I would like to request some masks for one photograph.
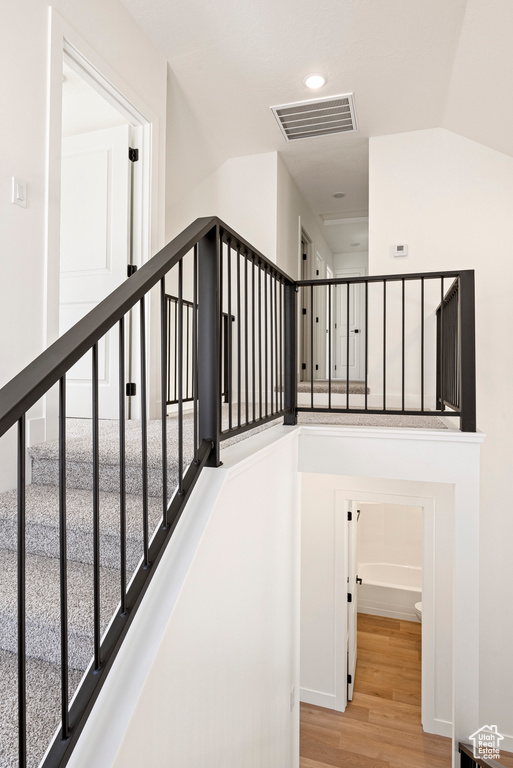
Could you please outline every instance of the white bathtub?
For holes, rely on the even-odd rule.
[[[418,621],[414,609],[414,604],[422,600],[422,568],[384,563],[360,563],[358,567],[358,577],[362,579],[362,583],[358,587],[358,612],[412,621]]]

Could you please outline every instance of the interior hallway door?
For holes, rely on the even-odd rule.
[[[351,502],[348,517],[348,592],[351,596],[351,600],[348,599],[347,633],[348,643],[347,654],[348,652],[348,661],[347,665],[348,675],[348,685],[347,698],[350,702],[353,697],[356,670],[357,652],[357,535],[358,511],[354,502]]]
[[[71,327],[126,279],[130,242],[130,197],[129,124],[118,126],[63,138],[61,182],[61,210],[60,335]],[[98,347],[100,418],[118,418],[118,335],[116,327],[100,341]],[[87,353],[69,372],[67,378],[67,415],[86,418],[91,417],[91,354]]]

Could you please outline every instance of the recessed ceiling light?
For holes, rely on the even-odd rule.
[[[317,73],[313,73],[306,76],[303,81],[306,86],[311,89],[316,89],[320,88],[325,85],[326,81],[327,81],[326,77],[321,74]]]
[[[339,192],[332,194],[332,197],[338,199],[342,198],[346,196],[346,193]]]

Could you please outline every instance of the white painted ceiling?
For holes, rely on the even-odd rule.
[[[513,64],[513,0],[304,0],[121,0],[143,29],[164,53],[196,117],[223,158],[277,150],[314,212],[349,217],[366,215],[368,208],[368,138],[374,136],[442,126],[513,155],[513,100],[508,96]],[[312,94],[327,96],[353,92],[359,132],[286,143],[269,107],[312,98]],[[328,82],[320,91],[310,92],[301,81],[310,71],[326,74]],[[332,198],[334,192],[347,193],[341,201]],[[493,118],[501,121],[499,129]]]

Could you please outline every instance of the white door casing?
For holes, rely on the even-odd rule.
[[[129,124],[63,138],[62,147],[61,194],[61,240],[59,326],[60,335],[65,332],[126,279],[130,242],[130,162],[128,158],[129,138]],[[100,418],[118,418],[118,333],[114,329],[98,343],[99,387]],[[67,416],[91,417],[91,354],[86,354],[67,374]]]
[[[347,526],[348,560],[348,601],[347,608],[348,616],[347,620],[348,624],[348,670],[347,697],[350,702],[353,698],[353,693],[355,681],[357,654],[357,534],[358,512],[355,502],[349,502]]]

